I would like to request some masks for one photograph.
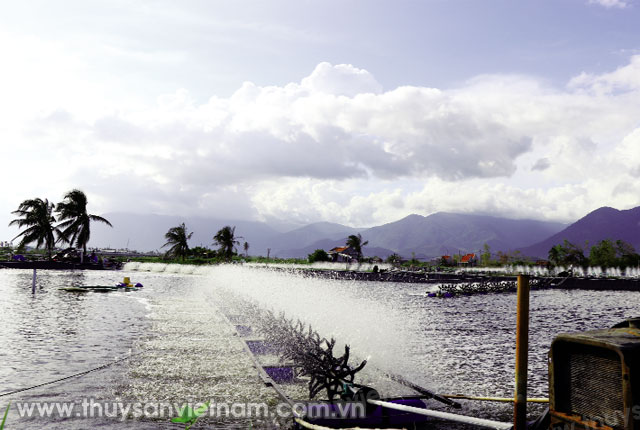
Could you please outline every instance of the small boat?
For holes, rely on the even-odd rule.
[[[75,286],[63,287],[58,289],[69,292],[87,292],[91,291],[96,292],[107,292],[120,290],[129,291],[134,291],[144,287],[141,283],[132,284],[129,277],[125,277],[123,282],[113,285],[108,286],[102,285]]]
[[[70,292],[88,292],[92,291],[97,292],[106,292],[115,291],[121,289],[120,287],[116,286],[111,286],[91,285],[89,286],[77,286],[63,287],[58,289],[60,290]]]

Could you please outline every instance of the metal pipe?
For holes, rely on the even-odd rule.
[[[410,388],[419,393],[424,395],[429,396],[435,400],[453,407],[457,409],[461,408],[461,405],[459,403],[449,399],[445,396],[437,394],[410,381],[400,375],[388,373],[387,376],[392,380],[400,383]]]
[[[513,424],[503,422],[484,419],[462,415],[420,408],[377,400],[367,399],[368,403],[386,408],[427,416],[433,417],[456,422],[468,424],[500,430],[508,430],[513,428]]]
[[[527,424],[526,420],[527,404],[528,350],[529,314],[529,275],[518,275],[517,290],[517,317],[516,340],[515,375],[516,388],[514,402],[514,430],[527,430]]]
[[[441,396],[447,398],[451,399],[455,399],[485,401],[512,403],[515,401],[514,398],[500,397],[474,396],[459,394],[441,394]],[[550,399],[546,398],[527,398],[527,402],[532,403],[548,403]]]
[[[318,425],[307,422],[300,418],[294,418],[294,421],[299,425],[304,428],[311,430],[333,430],[336,428],[332,428]],[[347,430],[374,430],[372,429],[368,429],[357,427],[352,427],[354,428],[344,429]],[[394,429],[390,429],[388,430],[392,430]]]

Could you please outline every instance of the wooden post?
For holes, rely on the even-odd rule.
[[[527,410],[527,390],[528,356],[529,309],[529,275],[518,275],[517,292],[517,318],[516,341],[515,375],[516,389],[514,403],[514,430],[527,430],[526,416]]]
[[[36,270],[34,267],[33,271],[32,284],[32,294],[35,294],[36,290],[36,280],[37,276],[36,274]]]

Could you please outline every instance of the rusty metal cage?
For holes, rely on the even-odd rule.
[[[558,335],[552,343],[549,360],[550,405],[551,427],[554,430],[574,430],[587,429],[640,430],[640,332],[639,319],[631,319],[610,329]]]

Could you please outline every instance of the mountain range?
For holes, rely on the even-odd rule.
[[[546,258],[551,247],[557,244],[561,244],[566,240],[582,247],[585,251],[585,255],[588,255],[588,249],[602,240],[623,240],[633,245],[636,251],[640,251],[640,207],[627,210],[619,210],[609,207],[601,207],[582,218],[561,231],[549,237],[542,241],[519,250],[525,255],[542,258]]]
[[[514,249],[534,243],[563,229],[564,225],[560,223],[528,220],[514,220],[490,216],[467,214],[459,214],[440,212],[428,216],[410,215],[400,220],[360,231],[364,239],[369,242],[364,251],[366,255],[377,255],[383,258],[393,253],[407,257],[412,256],[423,259],[449,254],[477,252],[487,243],[493,251]],[[285,249],[281,251],[284,256],[306,255],[318,248],[328,249],[345,243],[345,236],[335,240],[321,240],[296,249]]]
[[[586,241],[592,245],[603,239],[623,239],[640,250],[640,207],[628,210],[618,210],[604,206],[569,225],[556,222],[529,220],[519,220],[475,214],[461,214],[441,212],[427,216],[411,215],[394,222],[369,228],[356,228],[328,222],[314,223],[285,232],[264,222],[196,217],[186,217],[155,215],[143,215],[120,212],[103,214],[114,225],[113,229],[99,224],[93,225],[90,246],[135,249],[141,251],[162,250],[164,235],[168,229],[184,222],[193,235],[189,245],[214,247],[212,238],[219,229],[226,225],[235,226],[240,243],[249,242],[249,255],[260,255],[284,258],[305,257],[316,249],[328,249],[344,245],[349,235],[360,233],[368,243],[363,249],[365,255],[384,258],[393,253],[406,257],[426,259],[448,254],[480,252],[487,243],[492,252],[518,250],[527,256],[545,259],[551,246],[567,240],[582,245]]]

